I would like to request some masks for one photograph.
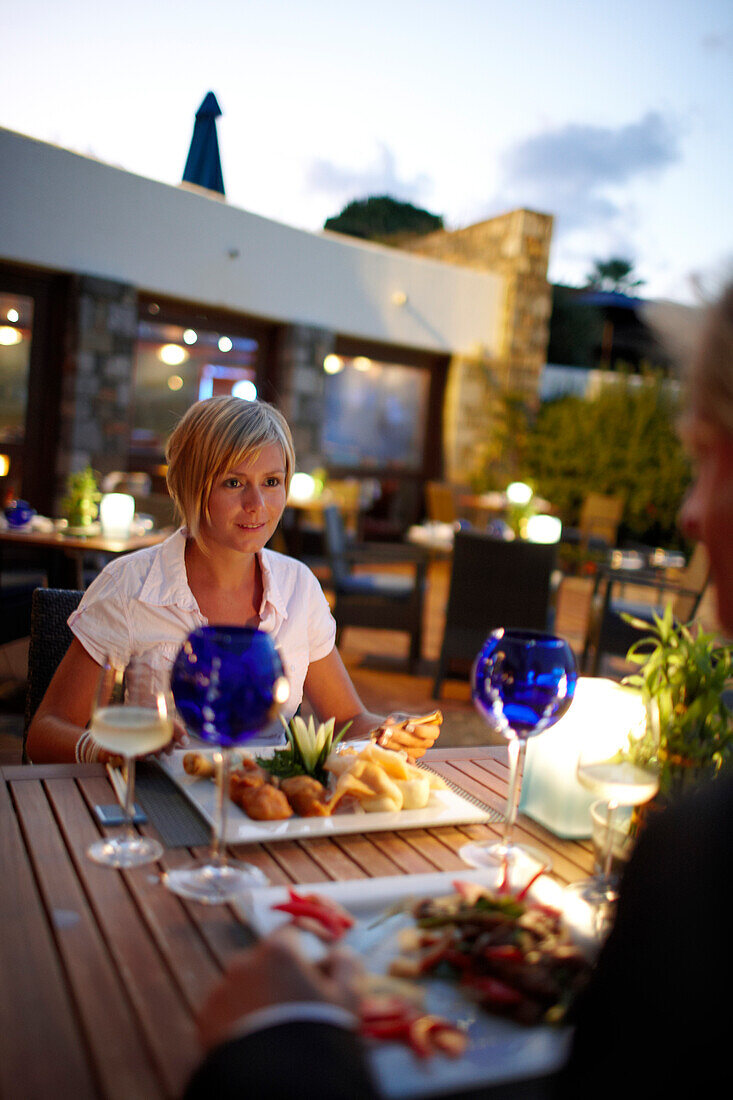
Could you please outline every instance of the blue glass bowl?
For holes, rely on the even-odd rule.
[[[265,728],[277,718],[279,703],[276,696],[284,674],[280,658],[269,635],[254,628],[231,626],[207,626],[193,630],[176,657],[171,674],[171,686],[178,711],[187,728],[201,738],[226,748],[246,740]]]
[[[527,630],[502,629],[493,632],[486,640],[474,664],[472,675],[472,695],[476,706],[491,727],[505,737],[516,736],[523,740],[540,733],[551,726],[568,710],[573,698],[577,681],[577,672],[573,654],[566,640],[553,635]]]
[[[26,526],[36,514],[36,510],[27,502],[22,500],[14,500],[11,504],[6,507],[4,513],[9,526],[18,528]]]

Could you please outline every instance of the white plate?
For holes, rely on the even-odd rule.
[[[385,1096],[397,1098],[430,1095],[508,1082],[548,1074],[560,1068],[567,1055],[571,1029],[546,1026],[527,1027],[490,1015],[463,997],[458,987],[446,981],[432,980],[419,984],[425,991],[424,1010],[440,1015],[466,1029],[469,1040],[465,1054],[459,1059],[436,1056],[426,1061],[416,1058],[408,1049],[397,1043],[383,1043],[370,1047],[370,1060],[379,1086]],[[409,898],[434,897],[453,892],[455,880],[477,882],[492,887],[497,883],[494,871],[467,869],[463,871],[300,885],[293,887],[300,893],[316,892],[339,901],[358,921],[342,941],[360,954],[368,971],[384,976],[391,960],[398,952],[399,931],[414,924],[410,916],[402,912],[371,928],[370,923],[390,906]],[[272,906],[288,899],[287,886],[256,889],[235,903],[240,914],[258,936],[265,935],[289,919],[285,913],[273,911]],[[533,887],[531,897],[564,911],[572,928],[576,927],[571,906],[574,902],[555,881],[543,876]],[[307,954],[314,959],[324,950],[314,936],[303,936],[302,941]],[[584,929],[579,928],[579,939],[585,939]]]
[[[258,821],[249,818],[240,808],[230,801],[228,805],[225,838],[228,843],[265,842],[412,828],[422,828],[446,825],[485,823],[487,818],[484,811],[448,788],[432,791],[427,805],[424,809],[385,813],[369,813],[362,811],[336,813],[329,817],[292,817],[284,820]],[[213,823],[215,807],[215,785],[213,780],[191,776],[184,772],[182,762],[185,751],[179,750],[160,760],[161,765],[209,821]],[[254,755],[267,756],[275,752],[273,747],[249,746],[247,751]],[[211,755],[214,750],[203,750],[204,754]]]

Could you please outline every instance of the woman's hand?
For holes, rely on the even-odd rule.
[[[420,757],[433,746],[439,735],[443,717],[439,710],[426,715],[418,716],[395,713],[389,715],[379,727],[372,731],[377,744],[384,748],[405,751],[412,762]]]

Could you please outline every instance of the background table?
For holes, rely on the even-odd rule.
[[[157,865],[122,873],[99,867],[86,858],[85,848],[101,833],[91,807],[114,801],[113,790],[101,765],[41,765],[0,769],[0,1095],[31,1100],[62,1096],[154,1100],[178,1095],[199,1057],[194,1017],[208,990],[235,951],[250,942],[250,934],[229,906],[210,907],[183,901],[161,886]],[[465,826],[247,845],[230,849],[260,866],[273,884],[339,880],[466,869],[456,852],[467,838],[482,839],[500,826]],[[504,749],[432,749],[427,758],[432,767],[496,809],[503,810],[507,783]],[[565,883],[587,876],[594,861],[589,843],[564,842],[520,815],[516,832],[551,854],[555,877]],[[168,849],[161,864],[169,869],[189,860],[197,850]],[[157,836],[152,824],[142,830]]]
[[[48,577],[49,587],[84,589],[83,563],[85,554],[99,554],[112,557],[157,544],[170,534],[170,530],[151,532],[145,535],[119,539],[106,537],[102,535],[78,536],[67,535],[59,532],[49,532],[6,530],[0,532],[0,569],[2,565],[2,552],[4,547],[19,547],[29,552],[29,564],[41,562]]]

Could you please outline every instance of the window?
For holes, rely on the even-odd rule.
[[[0,293],[0,445],[20,445],[24,443],[32,336],[33,312],[33,298],[9,293]]]
[[[259,340],[233,333],[145,319],[139,322],[137,337],[131,446],[135,453],[161,454],[172,428],[189,407],[198,400],[222,394],[233,394],[248,399],[257,398],[257,366]]]
[[[381,361],[364,356],[346,357],[328,356],[323,366],[326,372],[323,446],[329,466],[411,472],[422,470],[431,372],[427,369]]]

